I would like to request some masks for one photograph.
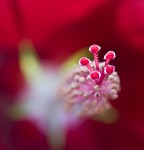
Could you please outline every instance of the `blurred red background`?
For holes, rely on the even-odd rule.
[[[0,3],[0,150],[45,150],[50,149],[45,136],[29,121],[13,121],[7,116],[6,111],[9,105],[15,102],[15,98],[24,85],[24,79],[20,70],[18,62],[18,45],[21,40],[28,37],[33,43],[41,60],[58,65],[65,61],[69,56],[77,50],[95,43],[99,45],[103,48],[102,55],[108,50],[115,50],[117,57],[115,64],[121,78],[122,90],[118,99],[112,103],[118,110],[120,114],[119,120],[113,124],[106,124],[97,122],[92,120],[88,120],[83,124],[81,126],[69,131],[67,135],[65,150],[78,150],[76,149],[91,150],[116,150],[128,149],[135,150],[144,150],[144,102],[143,98],[144,72],[143,67],[144,63],[143,59],[144,55],[144,0],[76,0],[13,0],[1,0]]]

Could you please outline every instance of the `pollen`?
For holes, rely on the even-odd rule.
[[[79,65],[72,70],[69,74],[67,79],[62,87],[66,87],[61,89],[61,94],[66,105],[69,106],[69,109],[74,109],[79,114],[77,115],[88,116],[92,116],[103,113],[106,110],[111,108],[111,105],[110,100],[114,100],[114,99],[118,98],[118,94],[120,91],[120,80],[118,74],[115,70],[115,66],[109,64],[111,60],[115,58],[116,57],[115,52],[111,51],[107,52],[104,57],[105,61],[106,62],[99,62],[98,57],[98,52],[100,51],[101,47],[95,44],[89,47],[89,51],[93,54],[94,60],[92,61],[85,57],[82,57],[79,61]]]

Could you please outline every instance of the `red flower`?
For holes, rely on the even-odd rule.
[[[66,150],[72,149],[81,149],[116,150],[126,149],[137,150],[144,150],[144,120],[143,113],[144,115],[143,87],[144,81],[143,74],[144,76],[143,65],[144,65],[143,38],[144,29],[143,20],[144,7],[142,1],[120,1],[112,0],[102,1],[98,0],[74,1],[57,0],[59,1],[33,0],[1,0],[0,3],[0,59],[0,92],[2,96],[0,100],[2,104],[9,104],[8,101],[15,98],[13,97],[23,85],[23,79],[18,64],[18,44],[21,39],[26,38],[30,38],[34,44],[41,59],[58,64],[66,59],[70,54],[79,49],[92,44],[97,43],[104,48],[102,54],[106,52],[105,50],[110,49],[115,51],[119,59],[115,60],[115,65],[119,72],[122,83],[122,91],[118,100],[112,104],[118,109],[120,115],[119,120],[114,124],[109,124],[99,123],[95,121],[89,120],[79,127],[70,131],[67,136]],[[6,129],[14,132],[4,133],[7,135],[4,142],[0,146],[5,148],[5,143],[14,149],[18,149],[23,147],[27,149],[35,149],[39,145],[44,150],[48,148],[45,144],[45,139],[41,133],[32,125],[27,122],[16,123],[16,127],[11,124],[12,123],[5,114],[5,110],[0,110],[3,117],[0,121],[5,123],[1,125],[1,131],[6,131]],[[24,134],[23,129],[27,129]],[[32,139],[26,139],[31,136]]]

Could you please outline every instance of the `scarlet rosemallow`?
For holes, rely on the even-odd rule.
[[[113,100],[117,98],[118,97],[118,93],[120,90],[120,80],[118,74],[115,70],[115,68],[113,65],[109,65],[110,60],[115,58],[115,53],[112,51],[107,52],[103,58],[107,61],[103,62],[98,62],[98,51],[100,50],[100,46],[96,45],[91,45],[93,46],[90,46],[89,50],[94,56],[94,61],[90,61],[88,58],[84,57],[81,58],[79,62],[80,66],[78,66],[71,71],[67,79],[64,83],[65,88],[61,89],[61,97],[62,95],[64,101],[70,110],[76,110],[78,115],[83,116],[91,116],[103,113],[103,112],[108,109],[112,107],[109,101],[110,99]]]

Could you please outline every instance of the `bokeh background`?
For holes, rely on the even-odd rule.
[[[76,150],[123,150],[127,149],[136,150],[144,150],[144,96],[143,92],[144,78],[144,0],[0,0],[0,150],[48,150],[53,149]],[[10,114],[10,108],[18,102],[18,96],[24,88],[26,84],[26,79],[20,67],[20,49],[19,44],[25,39],[29,39],[33,45],[34,50],[38,58],[41,65],[46,64],[54,66],[58,68],[76,52],[95,43],[103,47],[100,54],[101,60],[104,53],[109,50],[115,50],[117,57],[114,63],[121,79],[121,85],[122,89],[118,99],[112,103],[118,114],[116,121],[112,122],[108,121],[101,121],[94,119],[88,119],[77,126],[68,130],[65,134],[65,141],[63,146],[52,147],[49,134],[50,132],[48,127],[44,130],[46,134],[39,129],[34,122],[26,119],[15,120]],[[49,112],[48,116],[53,115],[54,114]],[[57,139],[55,134],[54,140]],[[27,66],[29,69],[29,64]]]

